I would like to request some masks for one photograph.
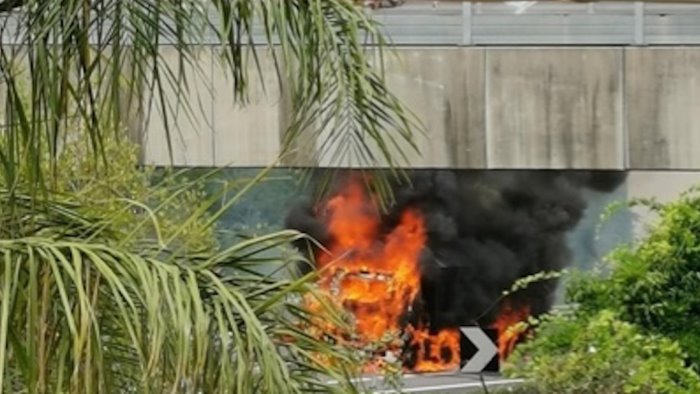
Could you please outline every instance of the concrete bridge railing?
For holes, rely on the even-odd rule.
[[[700,68],[700,47],[577,47],[450,47],[399,48],[397,57],[387,56],[387,71],[390,85],[426,125],[427,135],[417,137],[422,154],[411,157],[410,166],[417,167],[490,168],[532,168],[655,169],[700,170]],[[203,69],[211,70],[192,94],[205,113],[194,119],[175,119],[181,131],[174,136],[175,164],[199,166],[264,166],[272,162],[278,154],[287,109],[278,89],[271,58],[262,56],[266,84],[264,93],[260,82],[252,87],[251,104],[245,108],[235,107],[222,70],[216,64],[212,47],[202,46],[200,54]],[[147,131],[144,140],[145,161],[154,164],[169,163],[161,119],[154,108],[149,121],[131,124]],[[329,164],[312,160],[318,143],[305,140],[295,158],[282,164],[305,166],[324,166]],[[172,49],[163,46],[164,57],[171,56]]]

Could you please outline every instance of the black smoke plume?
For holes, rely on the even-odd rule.
[[[498,313],[497,302],[503,290],[508,289],[519,278],[540,272],[561,270],[569,264],[571,258],[565,234],[574,228],[582,217],[587,206],[581,194],[584,188],[610,193],[624,181],[626,173],[613,171],[482,171],[416,170],[410,174],[411,182],[393,186],[396,200],[382,221],[388,232],[397,224],[400,213],[409,208],[418,208],[424,216],[428,240],[420,261],[422,275],[421,296],[413,314],[427,317],[432,329],[476,323],[491,324]],[[534,283],[523,291],[513,294],[508,302],[516,307],[526,305],[534,316],[549,310],[554,300],[557,279]],[[314,216],[314,204],[308,198],[293,207],[286,218],[286,226],[309,234],[322,243],[330,241],[324,225]]]

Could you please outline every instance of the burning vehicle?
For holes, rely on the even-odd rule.
[[[580,220],[585,209],[581,188],[611,192],[624,178],[624,174],[615,172],[547,172],[533,171],[497,172],[413,171],[408,183],[394,186],[395,200],[388,210],[382,211],[376,197],[367,189],[366,174],[350,171],[338,178],[328,197],[320,201],[303,200],[290,211],[286,221],[287,227],[308,233],[324,247],[312,247],[310,252],[319,274],[318,286],[353,317],[357,337],[352,339],[354,345],[385,343],[366,370],[375,371],[387,354],[398,356],[407,371],[426,372],[457,370],[460,362],[459,326],[474,324],[497,329],[501,360],[511,353],[524,334],[508,328],[523,320],[547,312],[554,301],[557,279],[537,282],[503,299],[502,294],[519,278],[540,272],[564,269],[570,258],[565,236]]]

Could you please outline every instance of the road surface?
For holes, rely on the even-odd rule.
[[[459,393],[459,394],[483,392],[482,383],[478,375],[455,373],[449,373],[425,374],[406,374],[403,378],[403,384],[401,392],[406,393]],[[384,384],[381,376],[367,376],[358,380],[358,386],[362,387],[375,394],[392,394],[398,392]],[[484,374],[484,381],[489,389],[501,388],[519,385],[523,380],[515,379],[507,379],[495,374]]]

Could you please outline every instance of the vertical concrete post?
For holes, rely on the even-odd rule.
[[[644,32],[644,20],[645,16],[644,9],[644,3],[640,1],[634,3],[634,34],[633,45],[645,45]]]
[[[472,45],[472,2],[462,2],[462,45],[467,46]]]

